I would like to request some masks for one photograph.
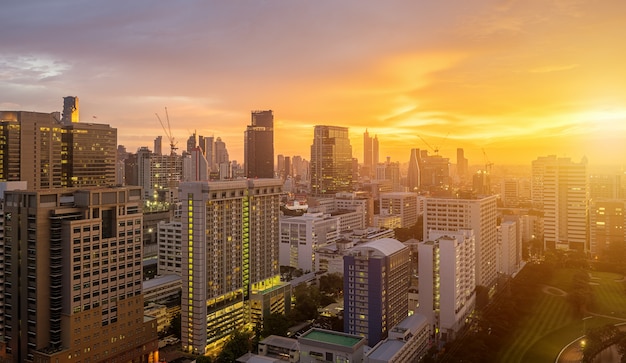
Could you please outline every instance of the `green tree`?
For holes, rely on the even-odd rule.
[[[263,323],[263,328],[261,333],[262,337],[267,337],[271,335],[287,336],[287,333],[290,326],[289,320],[284,314],[280,313],[272,313],[265,317]]]
[[[247,353],[252,351],[251,341],[253,337],[251,332],[247,331],[243,331],[238,329],[233,332],[227,340],[222,350],[218,356],[216,360],[217,363],[228,363],[235,362],[237,358],[242,356]]]

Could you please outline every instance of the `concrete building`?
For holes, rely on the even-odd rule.
[[[252,111],[251,116],[251,124],[247,126],[245,133],[244,154],[244,160],[245,174],[247,178],[274,178],[274,142],[273,124],[274,118],[272,109],[265,111]]]
[[[173,274],[181,276],[182,272],[182,222],[178,221],[170,222],[160,221],[157,228],[158,234],[158,275],[162,275]]]
[[[339,239],[339,218],[322,213],[307,213],[298,217],[281,217],[280,222],[280,266],[289,266],[311,272],[317,272],[319,269],[319,262],[316,258],[316,251],[318,247],[333,243]]]
[[[425,357],[430,347],[430,342],[431,332],[430,325],[424,316],[419,314],[414,314],[407,317],[390,330],[388,338],[380,342],[367,352],[365,356],[364,363],[390,363],[397,362],[418,363]]]
[[[611,253],[615,253],[626,246],[626,201],[613,199],[600,199],[592,201],[590,211],[590,252],[593,257],[598,257],[605,260],[609,257]]]
[[[474,310],[476,298],[474,235],[472,230],[461,230],[454,232],[438,231],[430,234],[430,239],[418,245],[419,265],[419,305],[417,309],[418,314],[425,316],[432,328],[437,334],[436,339],[443,341],[449,341],[455,339],[456,335],[465,324],[465,320]]]
[[[331,362],[363,362],[364,350],[366,343],[365,338],[357,335],[344,333],[321,329],[313,328],[298,338],[298,342],[300,347],[300,363],[306,363]]]
[[[47,363],[85,361],[158,361],[157,323],[155,319],[145,319],[143,314],[142,275],[142,210],[141,189],[134,187],[123,188],[59,189],[32,191],[11,191],[5,193],[5,277],[4,310],[5,324],[3,332],[6,355],[16,362],[37,362]]]
[[[365,337],[369,345],[373,345],[387,337],[389,329],[404,319],[408,314],[408,291],[410,280],[410,258],[407,247],[396,239],[386,238],[365,243],[352,248],[344,258],[344,332]]]
[[[107,125],[99,124],[71,122],[66,125],[60,123],[59,113],[48,113],[17,111],[0,111],[0,163],[0,181],[26,181],[30,189],[48,189],[52,188],[108,186],[116,185],[117,161],[117,130]]]
[[[454,232],[464,229],[470,229],[474,231],[476,245],[475,249],[476,259],[476,283],[489,288],[493,287],[496,281],[497,274],[496,263],[497,239],[497,196],[490,196],[477,199],[435,198],[426,198],[425,203],[425,208],[423,224],[423,237],[432,241],[431,232]]]
[[[182,300],[182,350],[198,354],[204,354],[220,346],[220,341],[236,329],[255,323],[250,314],[252,295],[271,291],[282,286],[279,273],[279,225],[281,185],[281,179],[247,179],[249,180],[181,183],[180,189],[183,199],[182,240],[182,258],[184,262],[182,272],[183,289]]]
[[[589,252],[588,222],[589,214],[589,187],[587,173],[587,161],[584,157],[580,163],[575,163],[569,158],[558,158],[554,155],[537,159],[532,163],[533,197],[533,202],[542,207],[544,212],[544,248],[572,249]]]
[[[521,267],[521,240],[518,236],[518,227],[516,221],[504,221],[497,228],[498,247],[497,252],[497,271],[502,274],[511,276],[517,273]]]
[[[380,198],[379,213],[382,215],[397,215],[401,217],[401,228],[410,228],[417,222],[419,213],[418,195],[413,192],[393,192],[391,193],[381,193]]]
[[[347,191],[351,191],[352,187],[352,149],[348,133],[348,128],[344,127],[316,125],[314,129],[314,137],[311,149],[310,174],[311,180],[311,193],[314,195],[333,195],[338,192]]]

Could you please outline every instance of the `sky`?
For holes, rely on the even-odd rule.
[[[585,155],[591,164],[626,164],[626,0],[448,0],[432,1],[414,0],[224,1],[72,0],[3,2],[0,17],[0,110],[62,111],[62,96],[79,96],[81,122],[107,123],[118,129],[118,142],[134,152],[139,146],[153,146],[154,137],[165,134],[155,114],[165,121],[166,106],[172,134],[182,150],[191,134],[220,137],[226,144],[232,159],[243,161],[243,137],[252,110],[274,110],[275,154],[309,158],[314,125],[348,126],[354,157],[363,161],[363,132],[379,138],[380,158],[407,163],[412,147],[434,151],[456,163],[456,148],[462,147],[471,164],[527,164],[538,156],[555,154],[578,161]]]

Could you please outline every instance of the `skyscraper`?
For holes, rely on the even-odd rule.
[[[361,174],[366,177],[372,177],[379,162],[379,144],[378,139],[376,134],[374,138],[370,137],[367,128],[364,134],[364,141],[363,146],[364,152],[362,173]]]
[[[420,160],[419,162],[420,154],[420,149],[411,149],[411,151],[408,169],[407,180],[407,184],[409,191],[413,192],[417,192],[420,187]]]
[[[141,189],[136,187],[80,190],[66,189],[6,192],[4,253],[5,259],[4,328],[5,352],[14,362],[131,361],[158,362],[157,320],[145,320],[143,314],[142,277],[142,210]]]
[[[244,155],[244,164],[246,177],[251,178],[274,178],[274,172],[273,113],[272,109],[267,111],[252,111],[251,118],[251,125],[248,125],[245,132]]]
[[[182,320],[182,342],[183,350],[199,354],[205,354],[236,329],[254,323],[270,312],[284,312],[288,307],[285,303],[284,295],[276,295],[277,289],[285,288],[285,284],[280,282],[279,267],[279,223],[281,186],[283,181],[277,179],[247,179],[249,180],[181,183],[180,187],[184,211],[182,230],[183,269]],[[271,306],[264,304],[264,299],[258,300],[270,289],[274,289],[272,297],[267,299]]]
[[[311,160],[310,164],[311,182],[311,190],[314,195],[333,195],[338,192],[351,190],[352,178],[352,149],[348,134],[348,128],[344,127],[317,125],[314,129],[314,135],[313,144],[311,147]]]
[[[467,175],[468,171],[468,159],[464,157],[464,149],[462,148],[457,148],[457,174],[460,180],[464,180]]]
[[[64,125],[68,125],[72,123],[75,123],[79,122],[79,102],[78,97],[72,96],[64,97],[62,118],[61,120]]]
[[[161,155],[162,153],[162,136],[157,136],[154,141],[154,153],[158,155]]]
[[[408,291],[410,276],[409,248],[393,238],[385,238],[361,244],[351,249],[348,255],[344,256],[344,333],[366,336],[369,345],[373,346],[381,340],[387,337],[389,330],[408,316]]]
[[[544,216],[544,243],[546,248],[573,249],[587,252],[589,248],[588,226],[589,210],[589,185],[587,171],[587,161],[584,157],[579,163],[574,162],[569,158],[558,158],[555,155],[539,158],[532,162],[532,192],[533,202],[543,206]]]

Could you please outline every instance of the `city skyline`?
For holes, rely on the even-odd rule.
[[[82,122],[106,123],[118,129],[118,142],[133,151],[142,146],[152,146],[154,138],[164,134],[154,114],[168,107],[174,135],[180,148],[192,132],[223,137],[234,160],[243,161],[243,135],[252,109],[275,109],[275,155],[301,155],[308,160],[314,125],[348,126],[354,155],[362,163],[364,130],[380,139],[380,157],[407,163],[412,148],[440,148],[440,154],[453,159],[457,147],[464,148],[471,165],[484,163],[483,148],[492,162],[529,164],[536,156],[553,154],[578,159],[586,155],[592,164],[623,163],[626,146],[620,142],[626,134],[626,86],[622,82],[626,55],[620,42],[626,31],[619,18],[626,8],[624,2],[608,1],[599,5],[588,2],[482,1],[459,4],[451,1],[432,3],[402,1],[391,4],[375,2],[255,3],[199,3],[184,8],[175,4],[121,3],[34,2],[7,4],[3,10],[7,22],[0,37],[3,47],[0,66],[0,109],[48,112],[59,111],[62,97],[70,95],[81,97]]]

